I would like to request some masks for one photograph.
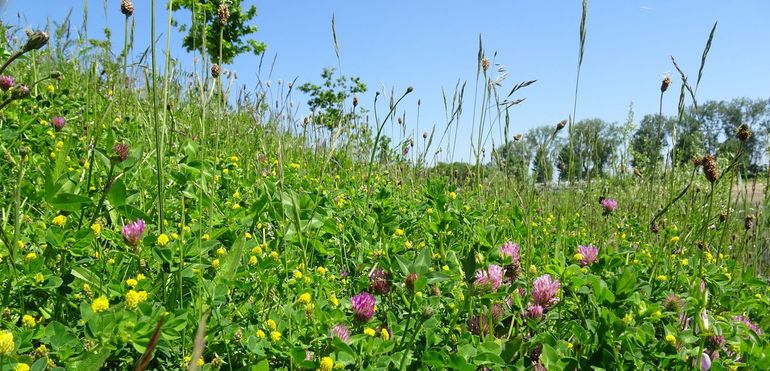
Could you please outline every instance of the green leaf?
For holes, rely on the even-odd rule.
[[[81,211],[84,205],[89,205],[93,203],[93,200],[89,197],[84,196],[70,193],[60,193],[53,197],[49,202],[56,208],[60,210],[68,211],[73,212]]]
[[[102,348],[98,348],[93,351],[83,354],[79,359],[74,362],[70,363],[68,368],[77,370],[88,371],[92,370],[97,371],[101,369],[105,362],[112,353],[106,349]]]

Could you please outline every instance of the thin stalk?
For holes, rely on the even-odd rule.
[[[155,0],[151,0],[151,60],[152,68],[151,72],[152,80],[152,92],[153,120],[155,131],[156,157],[156,172],[158,199],[158,223],[160,233],[164,233],[164,214],[163,201],[164,197],[163,182],[163,167],[162,160],[163,152],[161,127],[158,116],[157,93],[157,82],[156,78],[157,70],[156,62],[157,60],[155,42],[156,35],[155,28]]]

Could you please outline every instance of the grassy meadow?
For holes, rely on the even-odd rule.
[[[750,172],[744,165],[753,131],[743,124],[730,134],[735,144],[677,162],[672,150],[646,166],[632,165],[629,140],[618,142],[603,174],[581,165],[598,162],[599,136],[587,139],[571,135],[577,126],[568,119],[542,130],[541,140],[529,141],[510,130],[506,119],[533,80],[497,88],[480,42],[476,80],[445,95],[447,122],[413,138],[405,127],[405,103],[418,100],[411,88],[387,93],[347,95],[315,117],[301,118],[290,105],[301,82],[262,81],[254,91],[239,90],[231,72],[203,57],[187,66],[152,48],[130,52],[145,42],[126,39],[122,45],[73,37],[64,24],[34,33],[4,26],[0,76],[0,370],[197,369],[205,370],[398,369],[510,370],[514,369],[755,370],[770,368],[770,306],[767,171]],[[680,116],[696,101],[696,73],[682,82],[679,71],[651,95],[680,100]],[[469,164],[442,162],[458,140],[470,140],[475,156]],[[570,155],[562,168],[554,162],[563,148],[588,148]],[[488,138],[511,145],[504,160]],[[459,116],[474,123],[471,133],[458,132]],[[570,173],[566,180],[545,176],[546,168]],[[523,149],[524,170],[511,168]],[[262,60],[259,75],[269,74],[269,61]],[[702,56],[705,62],[713,33]]]

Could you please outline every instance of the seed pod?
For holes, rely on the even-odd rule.
[[[36,50],[40,49],[46,45],[49,41],[49,37],[47,33],[42,31],[36,31],[29,34],[29,38],[23,48],[23,52],[27,52],[32,50]]]
[[[223,2],[219,6],[217,11],[218,17],[219,26],[224,27],[227,22],[230,15],[229,9],[227,4]]]
[[[671,83],[671,80],[669,76],[667,74],[663,79],[660,87],[661,93],[663,93],[667,90]]]
[[[700,167],[703,163],[704,158],[700,156],[694,155],[691,160],[694,166],[696,167]]]
[[[217,64],[213,64],[211,67],[211,75],[213,78],[217,78],[220,76],[221,72],[221,67]]]
[[[752,132],[748,125],[744,123],[738,127],[736,134],[737,138],[741,141],[744,142],[751,138],[752,134]]]
[[[121,5],[121,13],[127,17],[129,17],[133,14],[134,10],[134,6],[131,0],[122,0]]]
[[[354,108],[358,106],[359,101],[358,96],[354,96],[353,99],[353,106]]]
[[[563,120],[558,123],[557,122],[556,130],[557,132],[563,129],[567,124],[567,120]]]
[[[513,138],[515,142],[519,142],[522,138],[522,134],[515,134]]]
[[[63,79],[63,76],[61,72],[59,71],[54,71],[50,73],[49,77],[51,78],[59,81]]]
[[[719,218],[720,222],[724,223],[728,218],[728,214],[727,210],[722,210],[719,216]]]
[[[418,277],[416,273],[410,273],[406,278],[405,283],[407,288],[408,288],[413,291],[414,289],[415,282],[417,281]]]
[[[747,231],[752,229],[754,225],[756,217],[752,214],[750,214],[746,216],[744,222],[744,226]]]
[[[713,183],[719,179],[719,176],[717,166],[716,158],[710,154],[703,157],[703,169],[706,179]]]
[[[486,72],[490,66],[490,61],[488,58],[484,58],[483,60],[482,58],[481,64],[483,71]]]

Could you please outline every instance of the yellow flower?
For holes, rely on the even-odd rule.
[[[210,238],[209,234],[203,234],[201,237],[202,240],[205,241],[209,241],[210,239]]]
[[[680,264],[683,266],[688,266],[689,264],[689,260],[685,258],[680,260]]]
[[[673,236],[672,238],[671,236],[670,242],[676,244],[674,243],[678,243],[680,238],[678,237],[680,236]]]
[[[329,371],[333,370],[334,364],[334,360],[330,357],[323,357],[320,362],[318,370],[321,371]]]
[[[34,277],[35,282],[39,284],[40,283],[42,283],[45,279],[42,273],[38,272]]]
[[[275,260],[278,260],[279,258],[279,254],[275,251],[273,251],[270,253],[270,257]]]
[[[261,329],[256,331],[256,336],[260,339],[264,339],[266,336],[266,334]]]
[[[317,267],[317,269],[316,270],[319,275],[324,276],[327,272],[327,270],[323,267]]]
[[[30,366],[25,363],[19,363],[15,366],[14,371],[28,371],[30,370]]]
[[[31,328],[35,327],[37,323],[34,317],[33,317],[29,315],[25,314],[22,319],[22,323],[24,327]]]
[[[94,300],[91,305],[91,308],[93,312],[98,313],[104,312],[108,310],[109,308],[109,301],[106,297],[102,296]]]
[[[239,203],[235,203],[232,205],[232,209],[235,210],[240,208],[240,207]]]
[[[410,241],[405,241],[404,245],[406,249],[411,249],[413,247],[413,243]]]
[[[329,299],[331,304],[335,307],[339,306],[339,300],[335,297],[337,296],[333,296]]]
[[[169,237],[165,234],[161,234],[157,237],[157,241],[156,241],[158,246],[162,247],[166,246],[169,242],[170,241]]]
[[[27,254],[25,258],[27,262],[30,262],[35,260],[36,258],[37,260],[37,255],[35,252],[31,252]]]
[[[373,337],[377,334],[376,333],[374,329],[368,327],[363,330],[364,334],[368,336]]]
[[[570,342],[568,342],[567,347],[569,350],[573,350],[574,346],[574,344]]]
[[[97,223],[95,223],[91,225],[91,229],[96,237],[100,237],[101,233],[101,225]]]
[[[249,259],[249,264],[252,265],[256,265],[257,263],[257,257],[253,255],[251,255]]]
[[[390,339],[390,334],[386,328],[383,328],[380,333],[381,338],[386,341]]]
[[[216,255],[221,257],[221,256],[225,255],[226,251],[224,248],[221,247],[216,250]]]
[[[448,265],[444,265],[443,264],[442,269],[444,272],[448,272],[450,271],[450,267]]]
[[[302,272],[298,270],[294,270],[293,275],[294,278],[297,279],[301,279],[303,276]]]
[[[290,168],[295,170],[300,168],[301,167],[300,164],[296,163],[291,163],[290,166]]]
[[[62,227],[66,224],[67,220],[67,217],[63,215],[57,215],[57,216],[53,218],[52,223],[57,226]]]
[[[658,275],[656,278],[657,281],[664,282],[668,280],[668,277],[665,275]]]
[[[240,159],[236,156],[234,155],[230,157],[230,161],[233,163],[237,163],[239,160]]]
[[[633,320],[633,315],[630,313],[628,313],[624,316],[623,321],[626,325],[630,325],[631,324]]]
[[[268,319],[267,322],[267,326],[269,330],[274,331],[277,329],[277,325],[275,321],[271,319]]]
[[[138,275],[137,273],[136,279],[137,281],[141,281],[145,279],[145,276],[143,274],[139,273]]]
[[[261,246],[256,246],[251,250],[252,254],[257,255],[261,255],[263,251]]]
[[[583,256],[581,253],[577,253],[573,255],[573,260],[578,261],[582,261],[584,257]]]
[[[130,278],[126,280],[126,283],[129,287],[134,288],[138,285],[138,281],[137,280],[133,278]]]
[[[226,175],[229,174],[229,169],[225,168],[222,172]]]
[[[428,208],[426,211],[426,213],[430,215],[431,213],[432,215],[434,211],[433,208]]]
[[[673,346],[676,344],[676,337],[671,334],[667,334],[665,337],[665,341],[669,343]]]
[[[220,267],[220,263],[219,259],[213,259],[215,260],[211,261],[211,265],[214,269],[218,269]]]
[[[399,228],[396,228],[394,234],[396,236],[404,236],[405,233],[403,229]]]
[[[252,238],[252,237],[251,233],[247,232],[244,235],[245,239],[247,239],[248,240]]]
[[[457,193],[453,191],[449,193],[449,199],[451,200],[455,200],[457,197]]]
[[[304,293],[300,295],[298,299],[298,302],[304,304],[309,304],[312,300],[311,294],[309,293]]]
[[[174,240],[177,240],[179,237],[178,233],[174,232],[171,234],[171,238]]]
[[[138,305],[147,300],[147,291],[136,291],[132,289],[127,293],[125,297],[126,305],[129,309],[136,309]]]
[[[0,332],[0,355],[6,356],[12,353],[15,348],[15,344],[13,334],[8,331],[4,330]]]
[[[273,342],[279,342],[282,336],[281,332],[275,331],[273,331],[270,333],[270,337]]]

